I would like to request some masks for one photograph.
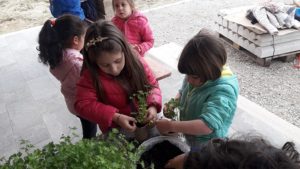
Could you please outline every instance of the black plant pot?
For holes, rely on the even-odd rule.
[[[159,136],[150,139],[142,143],[139,148],[141,151],[140,162],[144,162],[144,167],[140,164],[137,165],[137,169],[145,169],[150,168],[151,164],[153,164],[155,169],[164,169],[164,167],[169,160],[181,154],[189,151],[190,149],[188,145],[180,140],[178,137],[168,136]]]
[[[139,128],[141,128],[147,125],[147,123],[138,123],[140,122],[136,123],[136,126]]]
[[[159,136],[160,135],[158,130],[157,130],[156,126],[150,125],[142,125],[140,128],[137,124],[137,127],[134,133],[135,135],[135,139],[140,143],[144,142],[144,141],[149,139],[153,137]]]

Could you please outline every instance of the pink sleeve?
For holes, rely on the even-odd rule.
[[[116,18],[118,17],[113,17],[112,20],[111,20],[114,25],[123,33],[124,33],[122,30],[122,26],[124,26],[120,20],[121,19]]]
[[[138,45],[140,46],[141,51],[139,52],[141,56],[144,56],[145,51],[146,52],[153,47],[154,41],[153,33],[151,28],[146,18],[142,18],[144,19],[141,19],[141,24],[140,22],[141,28],[142,43]]]
[[[75,74],[80,75],[81,70],[83,62],[83,59],[81,58],[76,58],[75,62],[74,60],[74,66],[73,64],[74,68],[73,66],[75,73]]]
[[[77,84],[77,90],[75,106],[76,111],[78,112],[80,116],[93,122],[95,122],[99,125],[102,132],[106,132],[112,124],[112,120],[114,113],[118,112],[118,109],[112,106],[104,104],[104,103],[98,101],[96,93],[96,90],[95,90],[88,72],[86,70],[84,73]]]
[[[162,107],[162,100],[161,91],[159,87],[159,85],[151,69],[148,65],[144,60],[141,56],[140,59],[144,67],[145,72],[148,80],[151,86],[152,84],[153,88],[150,92],[149,97],[148,95],[147,102],[148,106],[155,106],[157,110],[157,112],[160,112]]]

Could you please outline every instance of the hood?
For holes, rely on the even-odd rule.
[[[59,81],[63,81],[66,77],[70,71],[74,66],[74,62],[77,60],[81,60],[83,59],[82,56],[78,50],[72,49],[65,49],[63,52],[63,57],[61,62],[58,66],[53,69],[50,69],[50,71]]]

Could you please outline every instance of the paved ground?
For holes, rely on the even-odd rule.
[[[1,58],[0,67],[0,140],[0,155],[9,155],[19,150],[19,139],[26,139],[36,146],[40,147],[51,141],[57,142],[62,134],[70,134],[69,127],[79,127],[80,123],[78,119],[69,113],[66,107],[62,96],[60,92],[60,86],[57,80],[53,78],[49,72],[47,67],[38,62],[36,47],[37,45],[36,40],[40,27],[36,27],[18,32],[0,36],[0,60]],[[188,18],[191,18],[203,10],[200,1],[196,0],[189,0],[184,3],[148,11],[146,13],[152,23],[156,38],[156,47],[171,42],[177,42],[181,45],[201,28],[205,25],[210,25],[210,23],[201,22],[197,22],[197,18],[193,18],[195,23],[188,26],[180,24]],[[172,71],[172,76],[159,82],[163,93],[163,100],[165,101],[174,96],[181,83],[182,77],[177,71],[172,63],[176,62],[174,58],[166,62]],[[262,122],[270,117],[267,111],[263,109],[259,109],[258,115],[261,112],[267,112],[266,118],[255,123],[255,114],[249,123],[246,112],[247,108],[243,107],[238,110],[239,117],[248,122],[243,124],[244,121],[235,120],[233,131],[241,130],[244,124],[251,128],[259,126],[258,130],[262,130],[267,126],[273,126],[273,123],[266,123]],[[275,128],[269,127],[267,131],[269,138],[276,139],[280,137],[279,140],[285,139],[289,139],[298,134],[290,134],[287,130],[298,131],[300,130],[288,124],[280,134],[285,136],[281,137],[278,134],[270,133]],[[185,37],[185,39],[178,39],[174,35],[174,31],[180,33],[180,37]],[[171,26],[163,20],[171,20],[172,25],[176,22],[178,26]],[[81,134],[81,128],[76,131]],[[241,3],[236,1],[235,6]],[[228,1],[223,1],[228,6]]]
[[[0,149],[1,155],[5,155],[15,151],[19,148],[18,144],[20,139],[27,139],[33,144],[37,146],[43,145],[50,141],[59,139],[62,133],[68,133],[69,131],[68,126],[79,126],[79,121],[67,111],[63,97],[60,93],[60,85],[50,74],[47,68],[37,61],[36,38],[40,28],[38,27],[19,32],[5,35],[0,38],[1,57],[0,70],[1,75],[0,86],[0,91],[1,95],[0,100],[0,139],[1,143]]]

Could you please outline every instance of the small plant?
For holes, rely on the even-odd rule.
[[[171,98],[165,105],[166,106],[164,110],[164,116],[170,119],[175,120],[176,120],[176,119],[178,116],[179,107],[179,103],[178,99]]]
[[[147,107],[148,109],[147,101],[147,97],[149,93],[150,92],[138,91],[137,93],[133,94],[133,96],[129,98],[132,99],[134,103],[135,101],[137,104],[137,112],[131,112],[131,115],[135,118],[137,122],[137,126],[140,127],[144,126],[145,124],[145,119],[147,115]]]
[[[132,142],[128,142],[125,138],[125,136],[121,134],[114,128],[109,134],[108,138],[104,139],[100,138],[88,140],[86,139],[81,140],[73,144],[70,136],[62,136],[60,143],[54,144],[52,141],[41,149],[37,149],[31,152],[28,150],[33,147],[28,142],[22,141],[22,144],[25,144],[24,153],[19,152],[10,156],[7,160],[2,158],[0,162],[0,169],[26,169],[24,168],[32,169],[38,169],[42,168],[47,169],[57,168],[66,169],[91,168],[112,169],[130,169],[135,168],[138,163],[140,153]]]

